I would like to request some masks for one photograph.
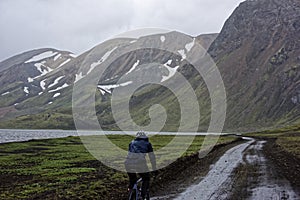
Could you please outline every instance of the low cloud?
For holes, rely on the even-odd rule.
[[[180,31],[195,36],[204,33],[219,32],[224,22],[241,0],[189,0],[185,1],[163,0],[90,0],[85,1],[79,0],[0,0],[0,25],[1,29],[0,34],[0,61],[23,51],[44,47],[51,47],[63,50],[68,50],[73,52],[79,54],[89,49],[107,39],[122,32],[134,29],[146,27],[155,27]]]

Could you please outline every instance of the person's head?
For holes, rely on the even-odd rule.
[[[140,131],[136,133],[136,138],[144,139],[148,138],[145,132],[144,131]]]

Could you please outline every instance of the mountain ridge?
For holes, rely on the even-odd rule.
[[[269,0],[264,0],[260,1],[246,1],[240,4],[226,22],[220,34],[210,47],[208,51],[215,60],[222,74],[229,98],[229,107],[234,108],[228,110],[227,120],[237,122],[237,126],[245,126],[245,122],[255,124],[259,126],[268,124],[273,126],[299,120],[299,104],[292,100],[294,96],[298,96],[299,92],[299,60],[296,56],[300,54],[299,45],[299,33],[300,5],[299,1],[291,0],[287,1]],[[239,84],[244,87],[234,87]]]

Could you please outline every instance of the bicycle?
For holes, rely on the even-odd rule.
[[[142,184],[143,182],[142,178],[139,178],[136,182],[133,187],[130,191],[129,196],[129,200],[142,200],[141,191]],[[146,195],[146,200],[150,200],[150,196],[148,191]]]

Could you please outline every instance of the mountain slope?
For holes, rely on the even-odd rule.
[[[61,125],[60,121],[70,121],[72,118],[71,114],[72,98],[72,89],[75,83],[86,80],[95,73],[96,68],[112,55],[116,55],[121,51],[131,45],[135,48],[143,48],[143,44],[150,40],[160,46],[167,44],[175,44],[171,42],[180,34],[175,32],[143,37],[136,39],[119,38],[110,41],[104,45],[99,45],[79,56],[70,60],[69,62],[42,75],[38,75],[31,83],[35,83],[38,89],[35,93],[31,92],[26,95],[27,98],[15,105],[5,100],[12,109],[2,108],[7,111],[2,117],[2,121],[24,115],[8,123],[2,122],[1,127],[28,127],[32,128],[37,127],[43,128],[46,124],[42,120],[49,120],[49,125],[45,128],[53,128],[57,122],[56,128],[74,128],[74,125]],[[171,80],[177,68],[184,74],[191,76],[191,71],[186,70],[180,56],[161,50],[141,49],[125,54],[114,61],[104,73],[98,84],[98,90],[96,94],[96,107],[100,123],[110,129],[117,128],[114,124],[115,123],[110,110],[110,101],[112,90],[120,86],[115,84],[121,77],[127,79],[128,84],[136,71],[141,71],[148,76],[151,74],[156,78],[158,82],[163,82]],[[147,124],[149,120],[147,112],[147,109],[156,102],[163,103],[168,110],[172,110],[173,114],[169,117],[170,123],[169,129],[178,123],[178,114],[177,110],[170,101],[174,101],[174,106],[177,103],[171,93],[164,88],[156,86],[146,86],[142,92],[135,94],[135,100],[132,104],[133,116],[140,124]],[[182,54],[188,53],[195,43],[192,37],[187,36],[179,40],[180,45],[173,47],[178,51],[182,52]],[[214,35],[197,36],[197,42],[199,41],[208,47],[215,37]],[[163,66],[154,69],[153,67],[143,65],[153,61],[154,59]],[[191,44],[191,48],[183,50],[180,48],[187,44]],[[85,102],[85,96],[82,96],[78,101]],[[42,113],[34,116],[31,114]],[[21,81],[26,82],[25,77]],[[56,118],[52,121],[51,117]],[[19,85],[15,87],[19,88]]]
[[[48,86],[54,86],[57,82],[62,80],[65,77],[61,76],[55,80],[49,80],[49,83],[45,78],[45,76],[55,70],[58,71],[60,67],[70,61],[74,58],[70,52],[62,51],[57,50],[48,48],[39,49],[23,53],[6,60],[0,63],[0,86],[1,84],[0,93],[0,104],[1,110],[11,110],[7,107],[16,107],[31,98],[42,94],[44,89]],[[5,113],[7,112],[2,112],[2,118]],[[15,111],[17,109],[12,109]]]
[[[297,0],[289,0],[285,1],[277,0],[261,0],[259,1],[246,1],[240,4],[231,16],[226,22],[221,32],[210,47],[208,52],[214,57],[223,76],[228,97],[227,127],[233,129],[244,127],[248,130],[266,126],[282,125],[299,120],[300,90],[300,75],[299,71],[300,67],[300,2]]]

